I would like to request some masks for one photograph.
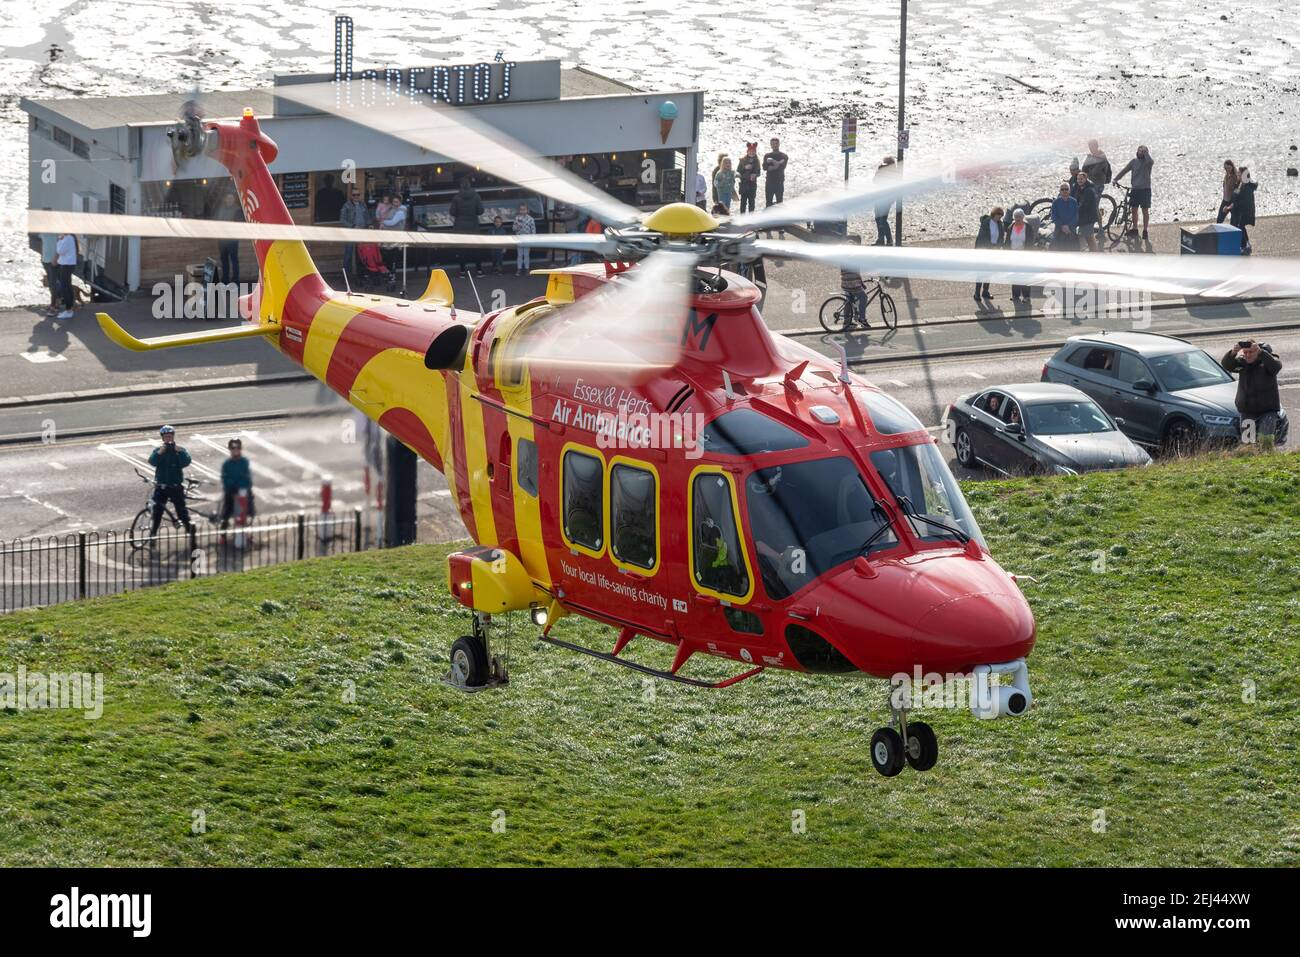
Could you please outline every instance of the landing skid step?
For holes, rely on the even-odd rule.
[[[630,661],[613,654],[599,651],[560,639],[541,634],[537,638],[550,644],[607,661],[653,677],[697,687],[710,688],[724,688],[754,676],[766,669],[761,666],[757,667],[719,682],[711,682],[690,678]]]

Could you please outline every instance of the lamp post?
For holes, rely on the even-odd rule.
[[[901,0],[898,105],[898,125],[897,160],[901,167],[904,157],[906,139],[905,124],[905,85],[907,18],[907,0]],[[901,247],[903,228],[903,204],[900,196],[896,206],[895,244]]]

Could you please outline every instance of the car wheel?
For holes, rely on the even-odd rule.
[[[958,463],[966,468],[975,468],[975,461],[972,443],[969,435],[965,429],[959,427],[954,434],[954,444]]]
[[[1170,456],[1185,456],[1195,451],[1201,440],[1200,433],[1192,423],[1185,419],[1178,418],[1174,420],[1166,426],[1162,439],[1161,448],[1163,453]]]

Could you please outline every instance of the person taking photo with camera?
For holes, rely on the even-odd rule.
[[[184,469],[190,466],[191,458],[186,449],[176,444],[175,428],[165,424],[159,431],[162,444],[153,450],[147,463],[154,468],[154,488],[150,533],[150,539],[156,538],[167,501],[172,501],[177,516],[188,532],[193,533],[195,528],[191,521],[186,501]]]
[[[1226,372],[1238,374],[1238,380],[1235,405],[1243,421],[1243,433],[1247,423],[1254,423],[1254,440],[1267,447],[1285,444],[1289,428],[1285,413],[1281,406],[1277,378],[1283,365],[1269,345],[1244,338],[1227,351],[1221,363]]]

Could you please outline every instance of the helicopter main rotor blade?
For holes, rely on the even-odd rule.
[[[549,367],[572,367],[580,371],[611,367],[651,372],[674,366],[682,353],[681,333],[690,311],[691,285],[697,257],[690,253],[673,250],[658,250],[602,288],[585,295],[570,304],[557,307],[558,313],[539,322],[534,330],[525,330],[509,354],[510,361],[538,361]]]
[[[224,221],[38,210],[31,211],[7,209],[0,211],[0,229],[17,232],[69,233],[94,236],[131,236],[197,239],[265,241],[286,240],[356,244],[379,243],[432,247],[555,248],[613,256],[618,253],[618,244],[605,234],[536,234],[523,236],[478,234],[432,233],[397,230],[354,229],[342,227],[282,225]]]
[[[939,247],[911,248],[841,244],[808,244],[779,240],[756,240],[752,246],[758,254],[817,262],[867,274],[914,279],[924,278],[965,282],[990,282],[1026,285],[1066,285],[1139,290],[1154,293],[1221,298],[1248,295],[1281,297],[1300,296],[1300,261],[1276,259],[1235,259],[1194,256],[1109,254],[1076,252],[1021,251]]]
[[[464,109],[455,109],[434,103],[416,105],[401,97],[395,103],[382,103],[363,112],[338,105],[338,88],[332,83],[277,86],[277,95],[370,129],[399,138],[434,153],[483,170],[509,182],[579,208],[607,225],[625,225],[641,222],[641,211],[616,199],[500,131],[469,115]]]
[[[1043,146],[1032,149],[1005,150],[960,163],[914,163],[885,167],[886,173],[878,173],[871,182],[846,188],[842,185],[825,189],[757,211],[731,218],[727,225],[748,231],[810,221],[844,221],[860,211],[922,193],[930,192],[954,185],[1026,160],[1045,151]]]

